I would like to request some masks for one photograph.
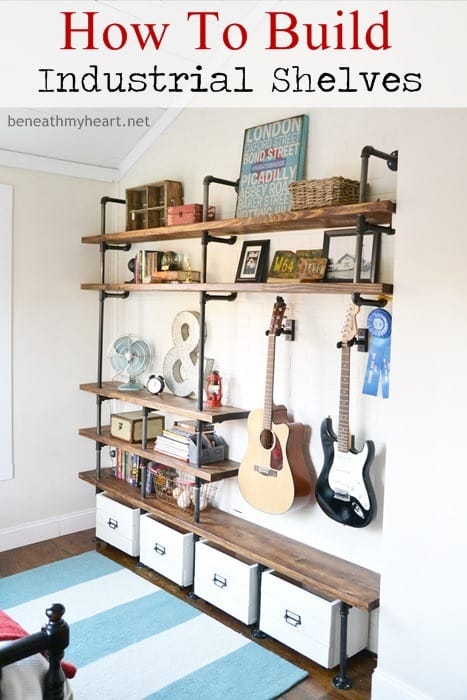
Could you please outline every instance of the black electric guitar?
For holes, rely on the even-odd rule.
[[[366,441],[360,452],[355,448],[354,439],[349,430],[350,353],[357,334],[356,316],[359,310],[358,306],[352,304],[348,309],[342,333],[341,348],[341,370],[339,420],[337,437],[333,430],[331,418],[326,418],[321,424],[321,437],[324,455],[324,465],[318,478],[315,491],[318,504],[329,517],[338,522],[357,528],[367,526],[374,517],[376,510],[376,501],[373,487],[369,478],[369,472],[374,456],[374,443],[370,440]],[[335,442],[338,448],[335,453]]]
[[[273,404],[273,386],[276,336],[282,332],[282,326],[286,305],[282,297],[278,297],[274,306],[268,334],[268,347],[264,407],[250,412],[248,420],[248,444],[246,453],[240,464],[238,476],[240,490],[246,501],[261,511],[272,514],[280,514],[305,504],[311,494],[311,474],[303,451],[304,437],[304,427],[301,423],[289,422],[286,406]]]

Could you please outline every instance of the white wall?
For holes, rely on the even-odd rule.
[[[78,471],[95,466],[86,449],[85,440],[78,436],[78,428],[94,423],[94,401],[78,391],[79,383],[95,378],[97,350],[95,334],[97,325],[97,299],[80,291],[80,282],[97,277],[98,263],[95,249],[81,245],[81,235],[99,230],[101,196],[110,192],[107,184],[7,168],[0,168],[0,183],[14,186],[13,231],[13,404],[15,471],[14,479],[0,482],[0,550],[44,539],[92,525],[93,491],[77,478]]]
[[[387,428],[388,451],[386,469],[384,532],[382,543],[382,580],[378,668],[373,680],[373,697],[377,700],[405,700],[409,698],[434,698],[438,700],[464,700],[467,696],[465,668],[465,641],[466,615],[463,597],[467,588],[465,505],[467,475],[463,437],[465,433],[465,401],[467,386],[465,367],[467,286],[465,268],[467,249],[464,216],[467,140],[465,136],[466,111],[432,110],[404,113],[399,141],[400,157],[395,274],[392,405]]]
[[[11,186],[0,185],[0,247],[1,251],[0,262],[0,365],[3,369],[3,387],[0,396],[0,414],[2,418],[0,429],[0,480],[11,478],[13,474],[13,427],[12,404],[12,268],[13,257],[12,252],[12,241],[13,237],[12,226],[13,191]]]

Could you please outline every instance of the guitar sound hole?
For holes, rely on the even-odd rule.
[[[260,442],[263,448],[269,450],[273,447],[275,441],[274,434],[271,430],[263,429],[260,435]]]

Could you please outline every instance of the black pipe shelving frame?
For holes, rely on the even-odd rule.
[[[119,292],[108,292],[104,290],[99,290],[98,332],[97,375],[97,387],[102,387],[103,348],[105,305],[105,301],[110,298],[119,298],[126,299],[129,295],[129,291]],[[106,270],[106,254],[108,250],[125,251],[129,251],[132,245],[128,243],[116,244],[109,244],[104,240],[99,244],[100,266],[100,278],[101,284],[105,284]],[[105,236],[107,225],[107,205],[111,203],[126,205],[126,200],[124,199],[105,196],[100,199],[101,211],[101,218],[100,233]],[[102,405],[106,398],[98,394],[96,396],[96,430],[98,434],[102,432]],[[104,443],[96,442],[96,475],[100,480],[101,474],[102,450]]]
[[[204,330],[206,322],[206,306],[209,301],[234,301],[238,293],[213,294],[203,290],[199,292],[200,326],[200,337],[198,361],[197,410],[203,411],[205,348]],[[352,681],[347,675],[347,648],[349,603],[340,601],[339,651],[339,667],[338,674],[333,680],[334,687],[345,690],[352,688]],[[364,214],[358,214],[355,229],[356,233],[354,283],[360,283],[363,242],[364,235],[394,235],[395,229],[390,225],[386,226],[369,223]],[[365,146],[361,153],[361,165],[359,203],[366,202],[369,160],[372,156],[385,160],[390,171],[398,171],[398,152],[385,153],[371,146]],[[118,292],[99,291],[99,320],[97,381],[98,387],[102,387],[102,371],[104,316],[105,301],[109,298],[127,298],[130,291]],[[202,253],[201,274],[201,283],[207,283],[208,255],[208,244],[213,243],[232,245],[237,241],[237,236],[215,236],[211,234],[207,225],[201,236]],[[203,221],[207,224],[211,184],[232,187],[238,195],[239,180],[234,181],[208,175],[203,179]],[[104,239],[100,244],[101,285],[105,285],[105,255],[108,250],[127,251],[131,248],[131,243],[108,244]],[[358,291],[351,294],[354,304],[382,307],[388,302],[385,298],[371,299],[363,298]],[[108,197],[103,197],[101,201],[101,235],[106,234],[106,207],[108,203],[126,204],[126,200]],[[202,479],[195,475],[194,500],[194,523],[200,523],[200,494]],[[204,421],[196,418],[197,451],[197,466],[201,468],[201,436]],[[96,398],[97,404],[97,433],[102,432],[101,413],[102,403],[109,398],[98,394]],[[143,406],[143,432],[142,447],[147,448],[147,419],[151,409]],[[98,481],[101,477],[101,450],[104,444],[96,442],[96,477]],[[146,470],[143,464],[141,491],[142,499],[146,494]],[[261,636],[262,632],[258,629],[253,631],[253,635]]]

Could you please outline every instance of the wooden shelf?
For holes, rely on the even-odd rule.
[[[217,284],[203,283],[181,283],[175,284],[167,283],[163,284],[153,283],[142,284],[124,283],[83,283],[80,289],[96,291],[102,290],[119,292],[123,291],[138,292],[198,292],[202,291],[221,294],[233,292],[258,293],[313,294],[350,294],[358,292],[364,295],[392,295],[394,285],[386,283],[341,283],[325,282],[290,284],[285,279],[283,283],[221,283]]]
[[[118,391],[119,382],[103,382],[101,386],[96,383],[86,383],[80,385],[80,389],[103,397],[116,399],[166,413],[176,414],[181,416],[213,423],[218,423],[228,420],[245,419],[249,414],[249,410],[230,406],[222,406],[218,408],[206,408],[198,410],[196,400],[176,396],[165,392],[155,397],[145,389],[138,391]]]
[[[379,574],[363,567],[326,553],[297,541],[214,508],[201,512],[201,522],[193,523],[193,514],[157,499],[151,498],[142,499],[139,490],[112,476],[109,470],[102,470],[101,480],[96,478],[95,470],[79,473],[80,478],[98,488],[106,491],[133,507],[138,507],[157,516],[161,520],[196,534],[232,552],[270,568],[319,594],[332,597],[364,610],[371,611],[379,606]]]
[[[238,475],[239,463],[231,460],[226,460],[202,466],[199,468],[192,464],[158,452],[154,450],[154,440],[148,440],[148,444],[147,449],[143,449],[140,443],[129,443],[114,437],[110,433],[110,426],[104,426],[101,433],[97,432],[96,428],[85,428],[78,430],[80,435],[105,445],[112,446],[139,456],[150,461],[162,462],[165,466],[174,468],[198,477],[203,481],[209,482],[213,482]]]
[[[364,215],[368,224],[390,225],[396,209],[395,203],[385,200],[381,201],[354,204],[335,207],[327,207],[253,217],[223,220],[119,232],[108,234],[90,235],[82,237],[82,243],[99,244],[105,241],[109,243],[133,243],[198,238],[207,230],[215,236],[242,235],[316,229],[356,227],[357,215]]]

